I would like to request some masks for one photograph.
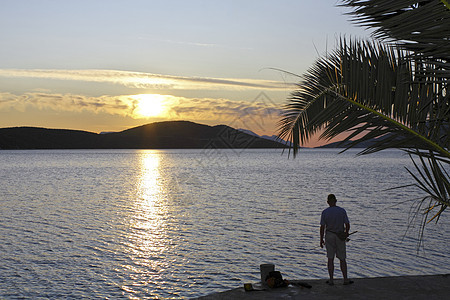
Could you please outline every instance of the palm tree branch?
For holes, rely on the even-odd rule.
[[[352,21],[360,25],[373,29],[372,36],[377,38],[395,42],[404,49],[411,51],[410,56],[416,60],[420,60],[424,64],[429,66],[416,73],[420,77],[427,77],[431,73],[435,78],[431,80],[440,80],[435,75],[440,74],[445,81],[450,75],[450,45],[449,41],[450,23],[450,6],[448,0],[398,0],[394,1],[376,0],[341,0],[339,6],[349,7],[353,10],[347,14],[352,15]]]
[[[449,2],[445,0],[441,0],[441,1],[447,8],[448,9],[450,10],[450,6]]]
[[[326,88],[328,91],[335,94],[339,98],[348,102],[358,107],[367,111],[372,114],[377,116],[385,120],[406,132],[416,137],[422,141],[429,145],[442,155],[450,159],[450,152],[445,149],[438,144],[421,134],[417,132],[411,128],[397,121],[382,113],[363,104],[350,98],[344,96],[338,93],[331,89]]]

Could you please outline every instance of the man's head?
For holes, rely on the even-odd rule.
[[[327,198],[327,202],[329,205],[330,206],[335,206],[337,201],[337,200],[334,194],[329,194]]]

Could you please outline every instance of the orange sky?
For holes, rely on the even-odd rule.
[[[282,108],[299,79],[271,68],[280,69],[302,75],[320,54],[331,50],[337,38],[342,34],[363,37],[369,35],[348,21],[344,10],[335,6],[335,0],[235,1],[180,1],[176,0],[158,1],[133,0],[129,1],[104,0],[44,1],[6,1],[0,11],[0,36],[2,42],[0,68],[0,127],[29,126],[85,130],[94,132],[117,131],[157,121],[186,120],[209,125],[224,124],[253,131],[258,134],[272,135],[277,133],[277,126]]]

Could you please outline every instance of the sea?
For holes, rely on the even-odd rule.
[[[335,193],[339,205],[347,210],[353,234],[347,245],[349,276],[354,278],[405,275],[450,274],[449,230],[450,218],[446,210],[439,221],[427,224],[421,238],[422,215],[418,204],[426,195],[416,187],[408,169],[415,172],[410,157],[397,149],[359,157],[357,148],[340,154],[340,149],[302,149],[296,158],[281,149],[186,149],[179,150],[0,150],[0,299],[189,299],[243,286],[246,282],[254,283],[260,281],[260,264],[272,263],[285,279],[326,279],[327,275],[325,250],[319,247],[319,224],[321,211],[327,207],[326,198],[329,193]],[[336,278],[341,275],[336,261]]]

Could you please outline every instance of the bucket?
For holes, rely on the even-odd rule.
[[[265,280],[267,276],[268,276],[271,271],[274,271],[275,266],[273,265],[275,264],[262,264],[260,265],[261,283],[264,285],[266,285]]]

